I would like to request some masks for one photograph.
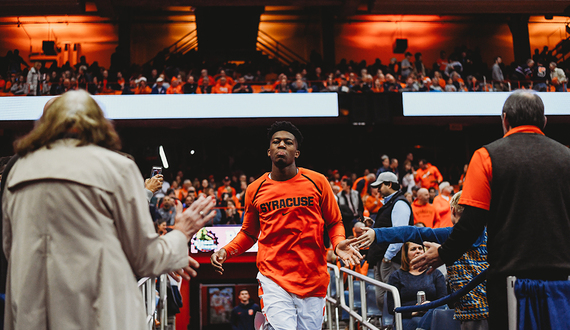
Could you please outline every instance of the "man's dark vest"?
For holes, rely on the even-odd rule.
[[[515,133],[485,146],[491,158],[492,168],[490,216],[487,224],[488,236],[488,248],[489,274],[512,275],[543,279],[548,279],[554,275],[570,275],[570,253],[567,245],[570,240],[570,149],[563,145],[541,134],[529,133]]]
[[[399,201],[404,201],[410,209],[410,216],[408,225],[414,225],[413,214],[409,201],[405,197],[403,191],[397,191],[388,202],[379,209],[376,220],[375,221],[374,228],[392,227],[392,211],[396,202]],[[385,253],[388,248],[389,244],[377,244],[373,243],[370,247],[368,254],[368,262],[370,266],[373,266],[383,259]],[[401,264],[401,253],[400,252],[391,260]]]

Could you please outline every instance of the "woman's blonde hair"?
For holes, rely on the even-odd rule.
[[[35,124],[34,129],[27,135],[15,141],[14,146],[15,152],[23,156],[40,148],[45,146],[49,147],[53,142],[63,138],[74,138],[79,141],[78,146],[93,144],[115,151],[121,150],[121,143],[119,137],[110,121],[105,118],[103,112],[97,103],[86,91],[79,90],[77,91],[70,91],[57,98],[52,102],[48,101],[41,117]]]
[[[408,256],[408,248],[410,244],[415,244],[417,243],[410,242],[406,242],[402,245],[401,252],[401,270],[408,272],[410,271],[410,261],[411,261]]]

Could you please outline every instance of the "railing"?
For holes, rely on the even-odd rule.
[[[337,295],[334,298],[330,296],[330,285],[327,297],[327,306],[329,310],[327,312],[328,329],[332,329],[332,313],[330,309],[334,306],[337,313],[337,330],[338,330],[338,307],[344,310],[350,315],[349,326],[349,330],[354,330],[354,320],[360,322],[363,330],[371,329],[372,330],[379,330],[379,328],[367,321],[367,312],[366,285],[360,285],[361,315],[355,311],[354,300],[354,278],[360,279],[359,280],[390,291],[393,295],[395,309],[401,306],[399,291],[396,287],[386,284],[343,267],[339,269],[334,264],[327,264],[328,269],[333,269],[335,277],[334,281]],[[342,282],[343,274],[347,274],[349,305],[346,304]],[[395,313],[395,324],[397,330],[402,330],[402,315],[399,313]]]
[[[301,56],[272,37],[268,34],[261,30],[259,30],[258,33],[257,44],[257,48],[264,53],[278,60],[284,64],[289,65],[294,62],[298,62],[303,64],[307,64],[309,62]]]
[[[160,321],[160,329],[164,330],[167,325],[168,320],[167,315],[167,287],[168,275],[164,274],[160,276],[159,296],[158,307],[156,301],[156,291],[155,287],[156,279],[148,277],[141,278],[138,282],[138,286],[141,292],[145,304],[147,329],[151,330],[155,329],[155,320]]]
[[[161,52],[164,53],[165,59],[166,61],[172,54],[181,52],[183,54],[187,53],[188,51],[193,50],[198,48],[198,42],[197,29],[194,29],[169,46],[163,49]],[[153,57],[151,60],[147,61],[144,65],[148,65],[157,58]]]

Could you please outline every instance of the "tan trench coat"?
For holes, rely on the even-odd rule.
[[[123,330],[144,329],[145,317],[143,301],[134,276],[156,276],[188,265],[187,241],[184,233],[175,230],[160,238],[155,232],[143,187],[143,179],[135,163],[121,155],[95,145],[76,147],[74,139],[55,142],[50,149],[42,148],[18,160],[7,177],[7,188],[3,200],[3,247],[9,262],[6,299],[5,329],[33,330],[44,329],[119,329]]]

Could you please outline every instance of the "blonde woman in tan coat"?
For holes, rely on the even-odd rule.
[[[3,247],[9,263],[6,293],[5,329],[31,330],[48,329],[145,329],[144,303],[136,282],[136,276],[155,276],[176,270],[186,278],[196,275],[197,262],[188,256],[187,243],[192,235],[215,215],[211,212],[215,202],[211,199],[201,198],[183,213],[179,204],[174,231],[160,237],[155,232],[144,191],[143,179],[135,163],[117,152],[120,148],[119,138],[95,101],[84,91],[73,91],[65,94],[46,106],[33,131],[15,143],[15,148],[20,157],[8,175],[3,200]]]

